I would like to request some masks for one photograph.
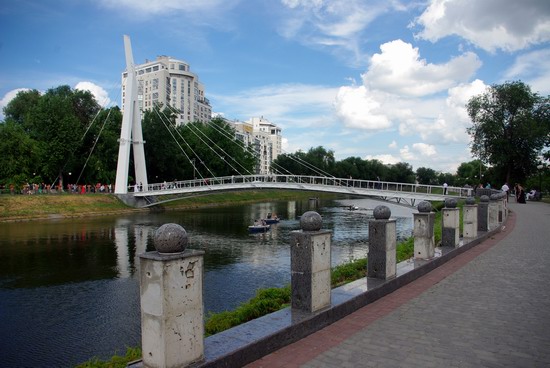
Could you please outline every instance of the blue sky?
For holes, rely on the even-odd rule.
[[[255,116],[263,116],[283,129],[285,152],[321,146],[334,151],[338,160],[351,156],[380,160],[386,163],[409,162],[414,168],[429,167],[439,171],[454,172],[460,163],[471,160],[466,129],[470,124],[464,106],[470,97],[483,92],[488,85],[511,80],[521,80],[531,85],[534,92],[550,95],[550,0],[439,0],[417,1],[381,0],[2,0],[0,7],[0,107],[4,107],[20,88],[44,90],[64,84],[92,91],[103,106],[120,105],[120,76],[125,67],[123,34],[131,36],[135,63],[142,63],[164,54],[186,61],[202,82],[214,112],[231,119],[246,120]]]

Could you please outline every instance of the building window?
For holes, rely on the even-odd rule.
[[[174,69],[174,64],[170,64],[170,69]]]
[[[153,71],[158,71],[159,70],[159,66],[157,65],[153,66],[153,70],[152,68]]]
[[[151,68],[149,67],[150,68],[146,68],[146,73],[150,73],[151,72]]]
[[[187,70],[185,68],[185,65],[183,64],[179,64],[179,70],[183,71]]]
[[[158,90],[159,80],[158,78],[154,78],[152,81],[152,90]]]

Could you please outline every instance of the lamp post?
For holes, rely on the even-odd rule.
[[[542,170],[544,167],[544,165],[540,164],[537,167],[537,168],[539,171],[539,190],[542,195]]]

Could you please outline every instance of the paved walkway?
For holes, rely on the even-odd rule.
[[[550,205],[538,202],[523,204],[510,203],[512,211],[504,230],[493,237],[406,286],[327,327],[301,340],[248,365],[249,368],[260,367],[477,367],[550,367]]]

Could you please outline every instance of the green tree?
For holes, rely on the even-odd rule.
[[[84,135],[100,108],[90,91],[72,90],[68,85],[50,89],[43,96],[36,90],[20,92],[8,105],[4,110],[6,121],[10,121],[19,126],[34,144],[32,149],[33,163],[36,168],[33,172],[38,176],[51,183],[58,179],[61,184],[63,179],[63,174],[77,167],[82,167],[86,160],[86,150],[90,147],[84,139]]]
[[[487,181],[484,174],[486,173],[487,169],[480,160],[473,160],[473,161],[462,163],[458,167],[456,175],[456,185],[463,186],[467,184],[473,186],[471,187],[476,187],[477,185],[485,183]]]
[[[283,174],[305,175],[320,176],[335,176],[336,170],[336,162],[334,157],[334,153],[331,149],[327,151],[322,145],[314,148],[310,148],[307,153],[300,151],[295,153],[279,155],[275,161],[273,167],[279,172]]]
[[[28,181],[37,171],[36,142],[29,137],[20,125],[11,120],[8,120],[4,123],[0,123],[0,152],[3,152],[0,156],[0,183],[7,185],[10,184],[23,184],[14,182],[16,177],[18,182],[23,178]]]
[[[415,183],[415,174],[413,170],[411,165],[407,163],[400,162],[400,163],[389,165],[389,169],[386,177],[381,180],[387,181],[403,183]]]
[[[175,116],[170,114],[167,110],[159,106],[150,111],[145,112],[143,122],[143,136],[146,141],[145,152],[149,182],[156,182],[236,175],[248,175],[254,173],[255,158],[241,143],[235,140],[235,130],[220,118],[216,118],[208,123],[194,122],[179,126],[175,126]]]
[[[471,149],[474,156],[478,158],[484,163],[492,166],[496,172],[502,173],[502,179],[510,183],[514,181],[522,182],[535,170],[543,148],[548,148],[550,141],[550,98],[541,96],[532,92],[530,87],[521,81],[515,81],[489,87],[485,92],[470,99],[467,105],[467,110],[473,125],[467,129],[472,138]]]
[[[439,184],[438,181],[437,176],[438,176],[436,171],[430,168],[421,167],[416,170],[416,178],[419,184],[430,185],[434,185]]]

